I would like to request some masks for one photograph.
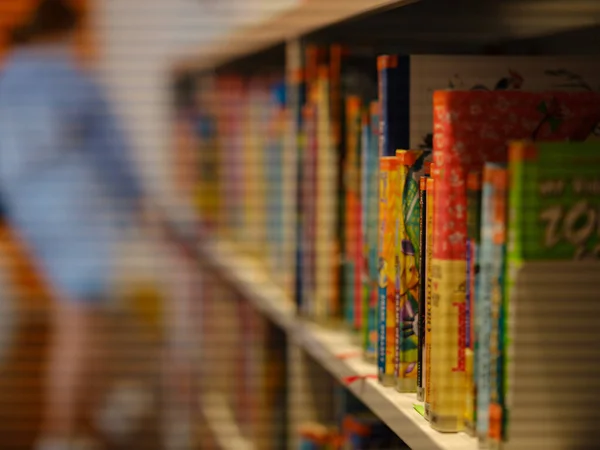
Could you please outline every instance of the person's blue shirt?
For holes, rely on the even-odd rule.
[[[122,236],[123,225],[131,219],[131,213],[142,196],[142,190],[132,169],[125,138],[99,86],[92,77],[79,69],[73,56],[64,46],[38,46],[17,50],[10,55],[0,71],[0,195],[4,204],[8,221],[22,237],[52,284],[74,301],[92,301],[105,295],[111,278],[116,246]]]

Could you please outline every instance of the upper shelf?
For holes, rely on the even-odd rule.
[[[371,12],[389,7],[397,7],[420,0],[302,0],[289,8],[272,16],[266,20],[254,25],[246,26],[197,49],[195,53],[182,59],[176,68],[180,70],[195,70],[200,71],[214,68],[238,58],[267,48],[306,34],[329,25]]]
[[[311,40],[343,42],[373,46],[379,50],[406,53],[478,53],[491,51],[537,53],[565,53],[584,52],[598,54],[597,46],[593,45],[600,33],[600,1],[594,0],[380,0],[300,0],[254,25],[242,27],[197,49],[178,63],[176,70],[202,71],[218,67],[282,44],[291,39],[305,37]],[[571,34],[575,30],[587,30],[587,34]]]

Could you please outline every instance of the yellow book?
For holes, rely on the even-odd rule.
[[[398,164],[399,160],[395,157],[381,157],[380,162],[379,217],[379,273],[378,306],[379,327],[378,336],[378,373],[380,382],[387,386],[395,386],[395,368],[397,348],[396,331],[396,305],[395,301],[397,264],[395,241],[397,226],[397,219],[400,213],[400,198],[397,191]]]
[[[426,255],[427,259],[426,266],[427,282],[426,291],[426,317],[425,324],[426,328],[425,339],[425,346],[423,358],[424,362],[424,378],[423,382],[424,388],[424,402],[425,418],[429,421],[430,407],[430,403],[432,398],[431,379],[431,334],[432,330],[431,309],[432,283],[431,275],[432,265],[433,246],[434,194],[435,185],[434,174],[434,168],[432,164],[431,174],[433,176],[427,180],[427,220]]]

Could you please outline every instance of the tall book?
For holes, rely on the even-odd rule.
[[[505,402],[504,409],[503,448],[510,450],[527,447],[531,441],[541,448],[552,450],[567,448],[593,448],[598,441],[598,409],[595,401],[600,393],[600,348],[597,344],[600,340],[598,292],[600,288],[598,213],[600,206],[600,147],[597,141],[582,143],[569,142],[535,143],[529,141],[514,143],[509,150],[508,246],[504,313],[506,317],[504,378]]]
[[[464,334],[458,330],[464,326],[466,270],[466,176],[469,171],[481,169],[483,162],[506,162],[506,142],[515,139],[531,138],[538,140],[586,140],[593,132],[600,119],[600,94],[588,92],[555,92],[537,93],[513,91],[438,91],[434,93],[434,147],[435,163],[440,172],[435,191],[435,231],[434,260],[432,269],[434,290],[432,315],[436,325],[432,335],[432,382],[434,386],[431,421],[433,427],[444,432],[462,430],[464,426],[465,379]],[[456,355],[449,361],[448,354]]]

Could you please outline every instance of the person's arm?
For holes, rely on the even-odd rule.
[[[144,203],[145,198],[143,186],[131,159],[131,149],[128,144],[123,128],[111,108],[107,99],[99,87],[92,85],[91,90],[92,107],[91,112],[93,119],[92,133],[93,139],[93,157],[101,175],[109,185],[113,194],[119,200],[124,200],[131,206],[141,207]]]

